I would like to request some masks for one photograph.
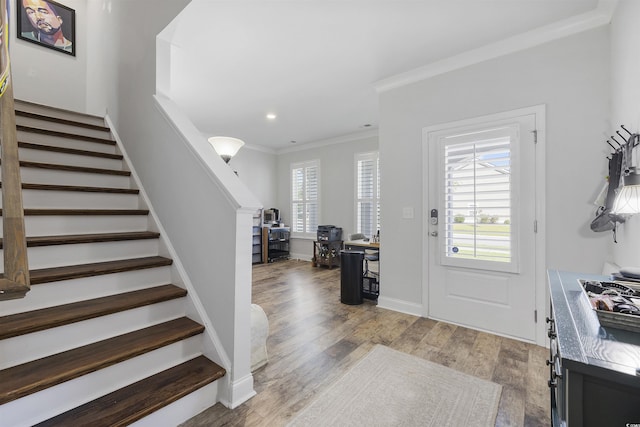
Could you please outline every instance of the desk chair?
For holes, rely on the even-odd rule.
[[[363,274],[365,276],[374,276],[372,277],[377,278],[379,277],[379,273],[378,271],[374,271],[369,269],[369,261],[375,261],[379,262],[379,252],[372,252],[372,251],[368,253],[365,251],[365,255],[364,259],[365,265],[365,270]]]
[[[369,269],[369,261],[379,261],[379,251],[369,251],[365,250],[365,254],[364,259],[365,266],[363,276],[368,276],[369,272],[373,277],[379,277],[379,272],[373,271]],[[361,240],[365,240],[365,235],[361,233],[349,234],[349,241]]]

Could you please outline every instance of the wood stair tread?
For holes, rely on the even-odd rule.
[[[30,311],[0,317],[0,340],[61,326],[148,305],[183,297],[187,294],[186,290],[173,285],[169,284],[118,294]]]
[[[66,235],[42,236],[28,236],[26,239],[28,247],[52,246],[56,245],[107,242],[133,240],[158,239],[161,233],[149,231],[141,231],[139,232],[127,232],[105,233],[84,234]],[[0,238],[0,250],[3,246],[3,239]]]
[[[62,147],[32,143],[18,141],[18,147],[20,148],[38,150],[56,152],[76,155],[80,155],[92,157],[97,157],[118,160],[122,160],[123,156],[119,154],[97,152],[95,151],[84,150]]]
[[[29,236],[26,238],[28,247],[52,246],[56,245],[107,242],[133,240],[158,239],[161,233],[149,231],[141,231],[139,232],[127,232],[105,233],[84,234],[66,235],[42,236]],[[0,238],[0,247],[1,249],[4,241]]]
[[[140,419],[202,387],[222,377],[226,373],[224,369],[204,356],[199,356],[191,360],[149,377],[36,425],[36,427],[74,426],[111,427],[122,427],[130,424]]]
[[[111,175],[130,176],[132,172],[124,170],[107,169],[79,166],[65,165],[48,163],[24,161],[20,161],[20,167],[27,167],[44,169],[55,170],[59,170],[72,172],[89,173]]]
[[[111,139],[101,138],[81,135],[65,132],[56,131],[32,127],[31,126],[17,125],[16,127],[17,131],[27,132],[52,136],[61,137],[70,139],[79,140],[98,143],[110,145],[116,145],[115,141]]]
[[[54,216],[67,215],[71,216],[96,215],[148,215],[149,211],[145,209],[51,209],[47,208],[39,209],[24,209],[24,216]],[[3,209],[0,209],[0,216],[2,215]]]
[[[89,129],[107,132],[110,132],[110,128],[105,126],[96,125],[73,120],[52,117],[35,113],[17,109],[15,109],[16,116],[18,116],[35,119],[56,123],[84,128]]]
[[[121,188],[101,187],[80,186],[66,185],[41,184],[29,183],[22,183],[23,190],[37,190],[60,191],[94,192],[114,193],[131,194],[140,194],[138,189]],[[0,189],[2,185],[0,181]]]
[[[173,261],[171,259],[159,256],[146,257],[94,263],[30,270],[30,277],[32,285],[65,280],[130,271],[171,265]],[[5,275],[0,275],[1,278]]]
[[[0,371],[0,375],[3,379],[0,383],[0,405],[78,377],[115,364],[199,334],[203,332],[204,327],[193,320],[184,317],[90,344],[19,365]]]

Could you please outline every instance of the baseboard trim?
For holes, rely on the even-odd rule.
[[[422,305],[402,300],[381,296],[379,296],[378,301],[378,307],[387,309],[415,316],[422,317],[423,311]]]
[[[309,254],[295,253],[290,253],[289,259],[290,258],[291,259],[305,261],[312,261],[312,256],[308,255]]]
[[[223,394],[220,398],[220,402],[226,407],[230,409],[234,409],[250,399],[257,394],[253,387],[254,382],[253,379],[253,375],[250,374],[236,381],[228,383],[228,387],[225,387],[229,394],[230,395]]]

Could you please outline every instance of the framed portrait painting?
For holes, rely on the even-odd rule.
[[[70,55],[75,56],[75,10],[51,0],[16,0],[17,20],[17,38],[48,48]]]

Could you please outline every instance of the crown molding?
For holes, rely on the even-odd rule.
[[[321,147],[330,145],[343,143],[378,136],[378,128],[373,128],[332,138],[314,141],[307,143],[302,143],[298,145],[281,149],[245,143],[241,150],[247,149],[251,150],[276,155],[292,152],[302,151]],[[202,136],[207,139],[206,135],[202,132]]]
[[[378,128],[370,129],[362,131],[348,134],[332,138],[320,140],[302,144],[292,147],[276,150],[276,154],[283,154],[308,150],[322,147],[337,144],[349,142],[378,136]]]
[[[591,11],[572,17],[493,43],[440,60],[421,67],[380,80],[374,83],[375,90],[380,93],[424,80],[442,74],[502,56],[537,46],[542,44],[606,25],[610,23],[617,4],[617,0],[599,0],[597,7]]]
[[[275,149],[263,146],[256,145],[250,144],[245,144],[242,149],[248,149],[250,150],[262,152],[270,154],[277,154],[277,152]]]

